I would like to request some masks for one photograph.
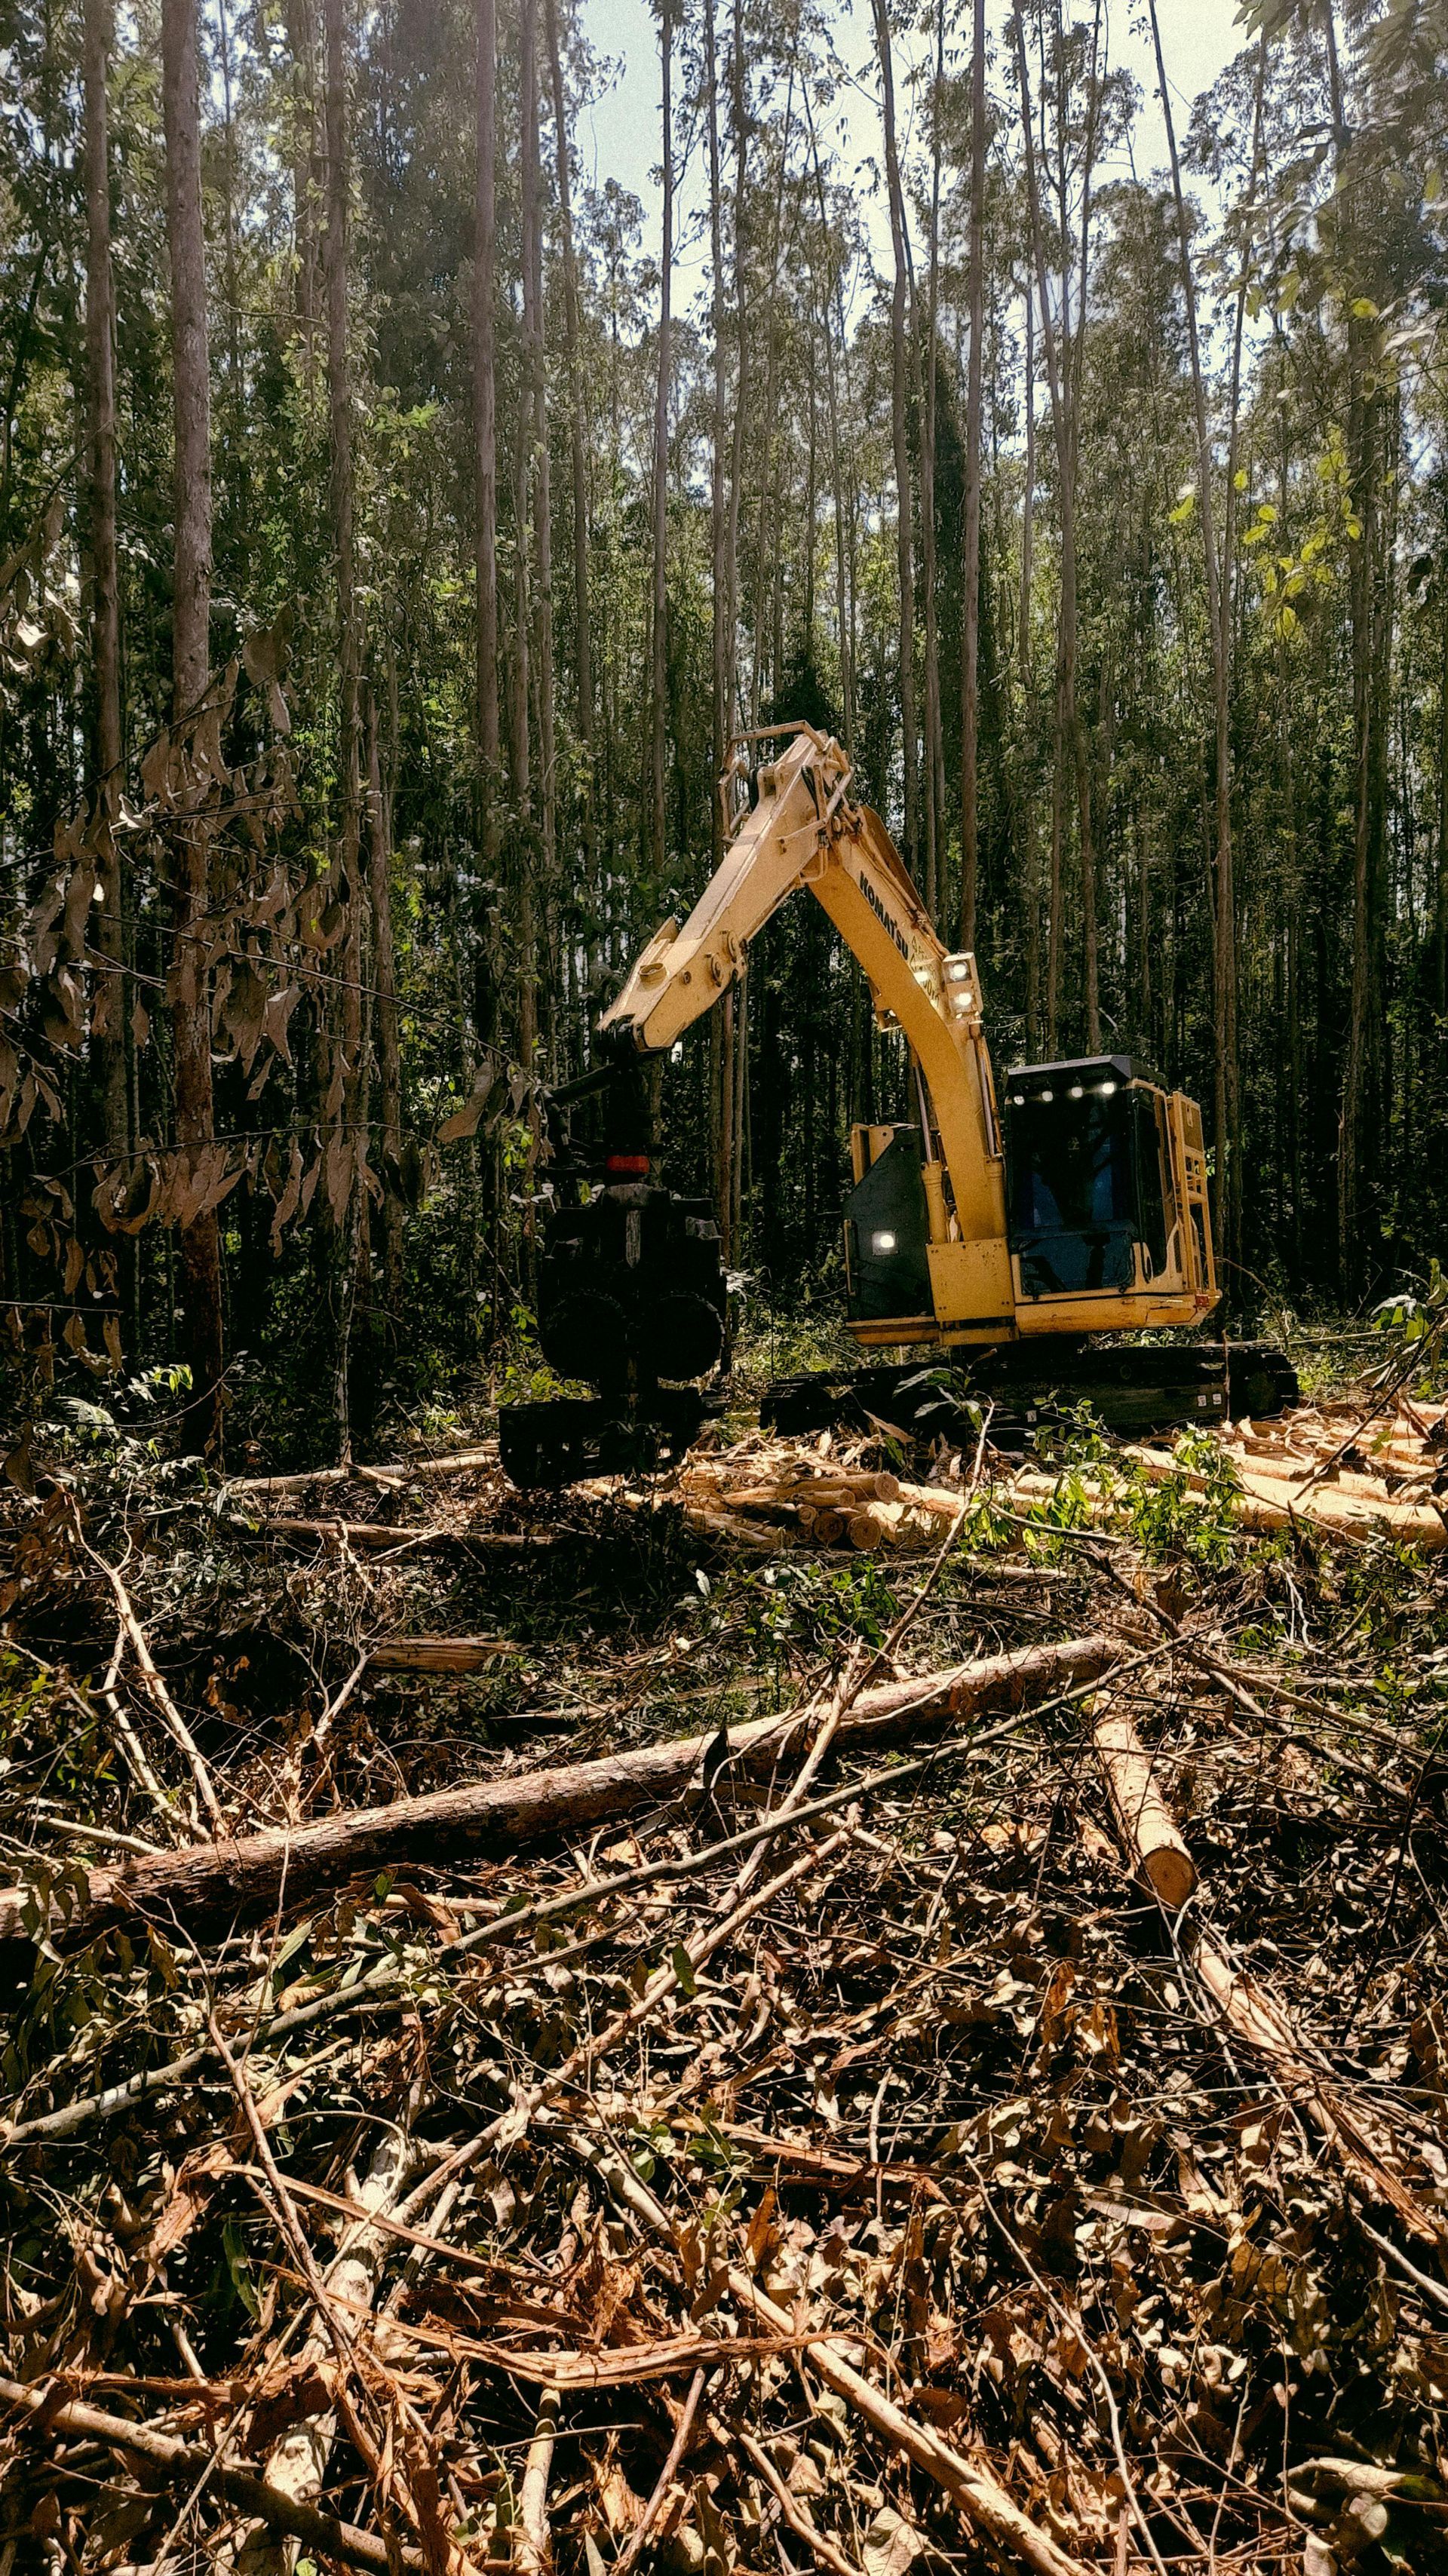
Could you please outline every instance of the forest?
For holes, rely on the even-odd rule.
[[[1351,2576],[1448,2574],[1448,0],[1244,0],[1198,96],[1203,0],[143,0],[0,1],[0,2576]]]
[[[0,575],[0,1139],[5,1177],[0,1310],[21,1369],[190,1368],[199,1448],[237,1402],[317,1454],[526,1330],[536,1225],[549,1191],[541,1091],[587,1066],[596,1014],[663,915],[686,912],[720,852],[713,784],[736,730],[802,716],[838,737],[949,942],[979,951],[996,1062],[1125,1049],[1205,1105],[1221,1270],[1236,1315],[1341,1312],[1426,1273],[1448,1193],[1448,508],[1441,401],[1443,28],[1436,8],[1260,7],[1217,85],[1188,109],[1172,86],[1170,8],[1153,18],[1154,91],[1115,64],[1106,5],[874,18],[867,163],[831,28],[806,14],[668,7],[658,23],[660,221],[579,161],[578,120],[616,70],[567,0],[527,7],[163,11],[115,21],[100,1],[80,15],[14,5],[6,26]],[[664,1079],[672,1169],[717,1201],[726,1256],[762,1312],[837,1301],[846,1122],[896,1113],[905,1077],[852,961],[806,905],[770,926],[738,991]]]

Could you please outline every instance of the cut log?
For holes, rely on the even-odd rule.
[[[307,1491],[311,1486],[359,1480],[381,1486],[401,1486],[423,1475],[453,1475],[496,1464],[500,1453],[496,1439],[462,1450],[374,1467],[336,1465],[281,1475],[229,1479],[225,1489],[227,1495],[247,1494],[261,1496]]]
[[[384,1639],[368,1651],[368,1668],[377,1672],[466,1674],[473,1672],[497,1656],[516,1651],[513,1641],[505,1638],[473,1636],[419,1636]]]
[[[1320,1485],[1305,1493],[1282,1477],[1266,1475],[1235,1460],[1242,1490],[1229,1498],[1226,1508],[1235,1522],[1247,1531],[1273,1533],[1307,1526],[1338,1542],[1360,1542],[1380,1532],[1432,1554],[1448,1548],[1448,1523],[1437,1509],[1385,1499],[1376,1501],[1340,1494],[1334,1486]],[[1169,1453],[1134,1446],[1122,1453],[1156,1482],[1182,1481],[1193,1498],[1204,1495],[1204,1480],[1197,1471],[1183,1468]],[[1042,1470],[1028,1470],[1016,1476],[1008,1489],[1011,1499],[1021,1505],[1052,1501],[1059,1489],[1059,1480]],[[1084,1494],[1085,1517],[1093,1523],[1118,1519],[1123,1505],[1120,1493],[1095,1492],[1087,1482]]]
[[[1409,2231],[1443,2249],[1448,2243],[1448,2227],[1428,2209],[1403,2176],[1394,2139],[1375,2129],[1370,2112],[1342,2098],[1315,2059],[1316,2052],[1300,2037],[1287,2010],[1269,1990],[1239,1970],[1210,1922],[1197,1923],[1184,1950],[1218,2019],[1266,2062],[1284,2094],[1302,2105],[1352,2177],[1372,2198],[1393,2211]],[[1119,1829],[1128,1852],[1156,1885],[1147,1857],[1155,1826],[1128,1822],[1140,1797],[1143,1818],[1151,1817],[1149,1757],[1134,1739],[1120,1768],[1123,1721],[1107,1719],[1102,1724],[1112,1731],[1104,1751],[1098,1726],[1097,1749],[1107,1770]],[[1195,1887],[1197,1873],[1169,1818],[1165,1820],[1177,1858],[1164,1867],[1191,1872],[1182,1899],[1163,1893],[1164,1902],[1177,1906]]]
[[[1139,1870],[1165,1906],[1176,1913],[1197,1888],[1197,1873],[1191,1856],[1156,1786],[1153,1757],[1144,1747],[1129,1716],[1109,1710],[1096,1721],[1093,1740],[1124,1841],[1132,1853]]]
[[[482,1851],[506,1853],[539,1836],[575,1833],[598,1822],[684,1794],[719,1737],[711,1732],[588,1761],[478,1782],[325,1818],[301,1827],[261,1832],[93,1870],[81,1901],[49,1922],[50,1937],[67,1949],[82,1947],[104,1929],[145,1914],[195,1927],[272,1914],[280,1898],[295,1907],[354,1878],[406,1863],[424,1866]],[[841,1722],[837,1739],[874,1743],[953,1719],[1020,1709],[1105,1673],[1120,1651],[1105,1634],[1091,1634],[888,1684],[863,1693]],[[771,1768],[793,1719],[770,1716],[730,1733],[729,1753],[744,1771]],[[31,1938],[35,1930],[35,1900],[26,1890],[0,1891],[0,1938]]]
[[[848,1533],[851,1545],[861,1551],[879,1547],[893,1547],[899,1545],[905,1535],[905,1512],[902,1504],[873,1502],[851,1513],[848,1523]]]
[[[291,1542],[312,1545],[341,1538],[353,1550],[374,1551],[456,1546],[502,1554],[517,1554],[555,1546],[558,1533],[502,1532],[467,1527],[419,1529],[364,1523],[279,1517],[264,1519],[250,1535],[281,1537]]]

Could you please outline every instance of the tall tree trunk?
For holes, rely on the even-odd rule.
[[[1448,1020],[1448,498],[1445,498],[1445,525],[1439,574],[1438,777],[1436,895],[1431,977],[1432,1004],[1441,1019]]]
[[[805,100],[818,214],[821,268],[815,285],[823,340],[836,570],[836,611],[839,639],[844,747],[851,761],[854,756],[854,683],[848,555],[848,510],[843,473],[839,394],[833,324],[836,287],[830,259],[832,240],[820,158],[807,85]]]
[[[120,685],[120,645],[115,473],[114,300],[111,248],[107,86],[112,27],[111,0],[85,0],[84,40],[85,177],[87,217],[86,323],[88,466],[88,538],[93,600],[92,634],[95,671],[94,788],[101,861],[101,904],[95,941],[103,964],[103,1028],[96,1032],[100,1125],[107,1153],[118,1157],[127,1151],[129,1131],[122,978],[124,961],[123,880],[113,826],[123,784]]]
[[[498,859],[497,800],[499,765],[496,402],[494,343],[496,144],[496,0],[476,0],[476,183],[472,321],[473,359],[476,586],[475,613],[475,681],[480,845],[485,878],[493,877]]]
[[[939,919],[946,908],[945,863],[946,846],[944,753],[939,658],[936,504],[940,194],[945,82],[944,53],[944,0],[936,0],[934,77],[931,98],[931,186],[929,220],[927,310],[923,352],[919,332],[912,333],[920,436],[920,523],[924,597],[926,829],[926,904],[932,918]]]
[[[984,313],[985,83],[985,0],[974,0],[972,81],[971,186],[969,237],[969,340],[966,421],[965,500],[961,680],[961,778],[962,858],[959,947],[966,952],[975,949],[978,876],[979,609],[981,532],[981,433]]]
[[[1018,650],[1022,724],[1020,813],[1023,844],[1023,896],[1026,913],[1027,1008],[1027,1051],[1038,1056],[1042,1044],[1040,930],[1040,892],[1034,803],[1033,742],[1035,711],[1032,621],[1034,566],[1035,457],[1035,408],[1034,285],[1028,272],[1025,283],[1024,415],[1025,419]]]
[[[1359,282],[1354,276],[1347,324],[1348,466],[1358,531],[1349,541],[1349,584],[1354,752],[1351,961],[1348,1017],[1339,1115],[1337,1216],[1340,1285],[1351,1296],[1364,1279],[1362,1187],[1363,1117],[1371,1041],[1369,1023],[1373,927],[1373,801],[1376,591],[1373,556],[1377,539],[1378,395],[1369,382],[1368,322],[1353,309]],[[1334,0],[1321,0],[1334,137],[1334,165],[1348,268],[1355,268],[1359,246],[1357,210],[1350,157],[1351,143],[1338,54]]]
[[[1237,1033],[1237,948],[1232,831],[1230,518],[1236,443],[1236,415],[1246,283],[1245,258],[1239,290],[1233,355],[1229,466],[1224,503],[1225,524],[1220,552],[1216,535],[1212,452],[1200,349],[1196,292],[1190,252],[1190,233],[1161,40],[1157,0],[1149,0],[1160,99],[1169,151],[1188,338],[1197,448],[1198,502],[1206,579],[1213,679],[1215,820],[1215,1133],[1217,1149],[1217,1235],[1222,1266],[1240,1255],[1241,1170]],[[1265,37],[1259,67],[1257,129],[1260,123]]]
[[[209,367],[200,148],[197,0],[162,0],[163,96],[171,298],[174,442],[173,724],[179,732],[202,705],[208,689],[212,530]],[[180,823],[173,838],[171,888],[174,947],[168,985],[171,1013],[176,1134],[185,1170],[214,1139],[207,927],[210,849],[206,826],[196,820]],[[214,1206],[181,1228],[183,1324],[193,1383],[193,1418],[209,1450],[220,1453],[224,1346],[219,1226]]]
[[[1069,347],[1070,373],[1060,363],[1045,257],[1045,243],[1021,0],[1013,0],[1030,222],[1047,378],[1058,465],[1061,554],[1056,777],[1053,791],[1051,916],[1047,980],[1047,1046],[1053,1054],[1057,1046],[1061,947],[1060,877],[1064,824],[1063,766],[1066,752],[1074,750],[1081,862],[1086,1041],[1090,1053],[1100,1051],[1101,1031],[1089,764],[1077,698],[1078,621],[1075,504],[1077,466],[1073,377],[1079,375],[1084,334],[1085,279],[1089,194],[1082,215],[1082,258],[1077,287],[1077,328]],[[1063,323],[1069,307],[1064,295],[1061,304]],[[1089,191],[1089,165],[1083,187]]]
[[[367,729],[368,800],[368,873],[376,1004],[381,1137],[384,1160],[384,1194],[382,1206],[383,1268],[388,1327],[394,1337],[400,1328],[404,1280],[404,1211],[401,1193],[402,1113],[401,1054],[390,874],[390,802],[383,789],[377,706],[369,689]]]
[[[705,61],[703,75],[707,112],[713,361],[713,405],[711,427],[710,532],[711,536],[712,752],[715,779],[721,773],[730,728],[728,702],[730,604],[727,571],[728,530],[725,489],[726,404],[725,301],[721,164],[718,107],[717,44],[714,0],[704,0]],[[711,846],[713,866],[718,866],[723,846],[722,814],[717,797],[711,797]]]
[[[672,124],[672,55],[673,29],[671,0],[663,0],[661,15],[661,130],[663,186],[653,465],[653,547],[650,762],[651,812],[650,854],[657,886],[663,883],[666,864],[667,590],[667,517],[669,424],[671,379],[671,316],[674,167]]]
[[[339,1175],[327,1198],[337,1234],[335,1266],[335,1410],[339,1454],[345,1462],[351,1455],[350,1367],[362,1192],[357,1169],[366,1147],[358,1119],[363,1050],[359,734],[360,645],[355,582],[355,489],[349,347],[348,219],[349,165],[345,0],[325,0],[326,229],[324,246],[332,536],[336,590],[338,666],[338,835],[335,867],[336,895],[345,912],[334,1041],[340,1051],[340,1132],[323,1140],[328,1177]]]
[[[551,1045],[554,1002],[553,970],[558,942],[546,935],[555,892],[556,804],[551,529],[551,480],[542,266],[538,57],[538,0],[523,0],[521,15],[520,104],[520,194],[522,225],[524,327],[530,395],[534,633],[532,670],[536,714],[537,912],[545,928],[541,957]]]
[[[316,267],[313,186],[315,147],[315,115],[312,57],[312,24],[308,0],[285,0],[285,18],[290,66],[288,95],[293,197],[293,260],[292,309],[303,351],[305,376],[309,391],[313,380],[316,309]]]
[[[581,829],[588,924],[585,965],[590,981],[596,964],[594,927],[598,906],[596,809],[594,773],[594,699],[589,571],[590,525],[587,461],[587,415],[578,270],[572,218],[569,129],[559,41],[557,0],[546,0],[546,26],[555,120],[557,187],[563,251],[566,352],[570,385],[570,434],[572,495],[576,705],[579,745],[582,758]]]
[[[704,82],[707,110],[713,369],[710,520],[711,549],[712,767],[715,782],[722,772],[731,725],[729,707],[731,594],[728,561],[728,519],[725,482],[726,415],[725,286],[721,160],[718,111],[717,38],[714,0],[704,0]],[[732,1222],[735,1199],[735,1066],[736,1016],[732,991],[712,1022],[710,1125],[713,1131],[715,1189],[723,1260],[733,1262]],[[711,865],[717,869],[723,854],[723,819],[719,797],[710,793]]]
[[[734,0],[731,54],[731,112],[735,157],[735,179],[733,201],[733,294],[736,364],[725,561],[727,584],[726,730],[732,732],[739,719],[738,653],[739,629],[738,539],[744,472],[744,447],[749,385],[748,365],[751,335],[744,322],[747,308],[745,203],[748,145],[748,101],[742,18],[743,0]]]
[[[872,0],[882,88],[882,111],[893,262],[891,318],[892,382],[892,439],[897,498],[897,554],[899,605],[899,690],[902,738],[904,857],[913,876],[919,869],[918,757],[915,675],[915,630],[913,508],[907,397],[911,320],[909,308],[908,242],[896,131],[892,51],[887,0]]]

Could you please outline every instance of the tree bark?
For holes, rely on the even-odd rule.
[[[340,1132],[323,1139],[327,1165],[342,1173],[346,1197],[340,1210],[329,1193],[329,1213],[335,1232],[335,1349],[334,1404],[339,1455],[345,1461],[351,1454],[350,1364],[357,1263],[356,1221],[362,1200],[356,1162],[365,1149],[359,1122],[363,1043],[360,848],[359,700],[360,656],[355,573],[355,487],[349,349],[348,209],[350,177],[348,129],[345,0],[325,0],[326,227],[323,253],[326,308],[331,511],[338,646],[338,835],[334,876],[337,897],[347,918],[338,953],[341,971],[333,1023],[340,1060]]]
[[[1047,380],[1058,463],[1061,557],[1057,700],[1057,753],[1053,794],[1051,915],[1047,968],[1047,1047],[1053,1055],[1057,1049],[1062,928],[1061,865],[1064,830],[1064,758],[1074,752],[1080,850],[1087,1048],[1092,1054],[1100,1051],[1099,981],[1089,764],[1077,696],[1078,618],[1075,513],[1076,483],[1076,389],[1084,338],[1085,273],[1089,215],[1089,161],[1083,182],[1082,257],[1077,286],[1078,321],[1074,338],[1066,344],[1067,366],[1061,363],[1045,261],[1045,243],[1021,0],[1013,0],[1013,27],[1016,40],[1031,233]],[[1063,224],[1063,257],[1069,257],[1069,233]],[[1064,326],[1069,304],[1063,292],[1060,307]],[[1094,93],[1096,56],[1093,45],[1092,74]]]
[[[726,542],[728,597],[726,704],[730,733],[739,720],[739,585],[738,548],[748,407],[750,334],[744,322],[748,305],[746,207],[749,120],[747,79],[742,18],[743,0],[735,0],[732,28],[731,63],[731,113],[735,158],[733,202],[733,293],[736,363]]]
[[[912,877],[919,871],[918,755],[915,673],[915,631],[913,507],[907,404],[910,329],[907,229],[896,133],[892,50],[887,0],[872,0],[882,91],[882,112],[893,263],[891,318],[892,382],[892,443],[897,496],[897,557],[899,608],[899,690],[902,742],[903,794],[903,855]]]
[[[710,535],[711,539],[712,763],[714,781],[721,776],[732,726],[730,706],[732,593],[729,559],[729,513],[726,502],[725,462],[727,401],[722,176],[718,109],[717,36],[714,0],[705,0],[704,21],[706,118],[708,153],[713,358],[713,403],[711,427]],[[732,1264],[736,1150],[735,1103],[736,1015],[732,988],[711,1021],[713,1091],[711,1099],[716,1203],[723,1261]],[[716,870],[723,857],[723,819],[719,796],[710,793],[711,864]]]
[[[113,28],[110,0],[85,0],[83,73],[87,252],[86,307],[88,471],[88,534],[93,600],[92,632],[95,672],[94,787],[102,897],[95,941],[102,963],[103,1026],[95,1029],[101,1131],[108,1154],[118,1157],[128,1151],[129,1131],[122,978],[124,969],[123,879],[113,826],[122,784],[119,603],[115,477],[114,298],[111,245],[108,127],[108,70]]]
[[[556,0],[546,0],[546,28],[554,109],[559,216],[562,237],[566,352],[570,386],[570,435],[572,492],[576,710],[582,770],[580,813],[586,903],[588,912],[587,967],[591,976],[594,962],[594,923],[598,906],[596,813],[594,771],[594,698],[590,604],[590,521],[587,461],[587,402],[583,367],[581,308],[571,200],[571,160],[566,97],[561,61]]]
[[[1371,1051],[1370,1000],[1374,919],[1374,680],[1378,617],[1374,558],[1378,533],[1378,392],[1370,382],[1368,324],[1350,305],[1347,322],[1348,466],[1357,522],[1357,536],[1349,535],[1349,594],[1354,752],[1354,774],[1349,1007],[1339,1116],[1337,1217],[1340,1287],[1349,1297],[1360,1287],[1367,1272],[1361,1243],[1364,1105]],[[1351,138],[1340,70],[1334,0],[1322,0],[1334,140],[1334,164],[1350,294],[1357,300],[1358,213],[1351,166]]]
[[[839,392],[832,313],[838,284],[830,262],[832,238],[818,142],[813,123],[812,105],[806,85],[805,102],[818,213],[821,267],[817,282],[817,299],[824,350],[836,569],[836,610],[839,638],[844,749],[854,762],[854,683],[848,537],[848,506],[844,487]]]
[[[672,124],[672,62],[673,28],[671,0],[663,0],[661,15],[661,132],[663,187],[653,455],[653,544],[650,731],[650,856],[657,884],[662,885],[666,864],[667,588],[667,523],[669,427],[671,375],[671,315],[674,167]]]
[[[979,620],[981,524],[981,437],[984,309],[985,83],[985,0],[974,0],[971,141],[972,169],[969,234],[969,339],[967,384],[961,686],[961,786],[962,846],[959,948],[966,952],[975,950],[978,888],[978,842]]]
[[[945,27],[944,0],[936,0],[935,21],[936,51],[931,104],[931,187],[929,221],[927,309],[923,351],[919,332],[912,333],[920,434],[920,518],[924,613],[926,828],[925,907],[936,921],[946,912],[946,802],[939,655],[939,613],[937,567],[937,432],[940,192],[945,85],[944,37]]]
[[[173,379],[174,467],[173,725],[180,734],[205,701],[208,686],[212,523],[209,366],[200,148],[197,0],[162,0],[162,54]],[[177,824],[172,846],[171,896],[174,948],[167,982],[171,1013],[176,1137],[186,1169],[214,1138],[208,951],[209,845],[205,823],[193,818]],[[224,1348],[219,1225],[214,1206],[181,1229],[183,1322],[192,1379],[192,1418],[208,1451],[220,1452]]]
[[[494,342],[496,143],[496,0],[476,0],[476,187],[472,315],[473,341],[474,453],[476,590],[475,679],[480,849],[485,877],[492,878],[498,861],[497,800],[499,765],[496,405]]]
[[[383,790],[377,708],[369,690],[367,734],[368,758],[368,866],[381,1100],[380,1126],[384,1157],[384,1193],[382,1206],[383,1272],[389,1334],[395,1336],[400,1328],[404,1278],[404,1208],[399,1194],[402,1141],[401,1055],[390,873],[391,843],[389,801]]]
[[[1431,968],[1431,990],[1435,1009],[1441,1018],[1448,1018],[1448,524],[1445,524],[1439,575],[1438,776],[1436,895]],[[1444,520],[1448,523],[1448,502]]]
[[[546,929],[555,885],[556,785],[552,579],[551,476],[543,294],[539,107],[538,0],[523,0],[521,15],[520,82],[520,192],[522,223],[524,325],[531,411],[531,527],[534,562],[533,594],[534,631],[532,664],[538,750],[536,777],[538,907]],[[555,943],[545,937],[541,947],[546,994],[551,995]]]
[[[1237,1050],[1237,949],[1232,828],[1230,523],[1232,479],[1229,461],[1221,547],[1216,537],[1212,452],[1200,349],[1196,293],[1190,253],[1190,233],[1161,40],[1157,0],[1150,0],[1150,19],[1171,172],[1187,328],[1197,447],[1198,501],[1206,579],[1213,678],[1215,822],[1215,1132],[1217,1148],[1217,1228],[1220,1259],[1225,1263],[1240,1250],[1240,1152]],[[1238,300],[1230,445],[1235,456],[1236,401],[1245,295],[1245,269]]]
[[[1034,284],[1028,270],[1024,288],[1025,330],[1023,406],[1025,419],[1020,584],[1017,649],[1022,721],[1020,814],[1023,845],[1023,896],[1026,920],[1026,1017],[1028,1054],[1038,1056],[1042,1043],[1040,948],[1040,893],[1033,782],[1033,741],[1035,706],[1032,625],[1034,566],[1035,457],[1035,411]]]

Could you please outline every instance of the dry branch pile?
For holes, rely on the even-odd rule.
[[[136,1506],[58,1486],[12,1507],[23,1550],[5,1679],[10,1963],[0,2550],[14,2570],[362,2568],[594,2576],[648,2562],[683,2576],[813,2567],[859,2576],[1004,2563],[1044,2570],[1448,2567],[1448,1768],[1448,1605],[1441,1564],[1381,1541],[1327,1547],[1307,1505],[1373,1472],[1429,1485],[1403,1423],[1284,1425],[1298,1533],[1205,1546],[1231,1486],[1182,1457],[1171,1492],[1120,1452],[1063,1460],[1050,1491],[897,1478],[874,1453],[759,1443],[690,1464],[682,1514],[578,1494],[530,1513],[482,1456],[449,1478],[412,1467],[324,1485],[314,1566],[196,1509],[154,1549]],[[892,1513],[932,1550],[899,1569],[837,1547],[831,1514]],[[356,1523],[457,1533],[452,1550],[354,1553]],[[504,1721],[570,1707],[583,1737],[566,1760]],[[290,1639],[296,1667],[267,1710],[247,1682]],[[467,1547],[476,1524],[522,1542],[507,1559]],[[225,1507],[307,1509],[302,1486]],[[716,1526],[738,1518],[764,1544],[731,1554]],[[1257,1433],[1237,1431],[1233,1465],[1258,1473]],[[202,1603],[229,1650],[197,1656]],[[1432,1461],[1437,1417],[1407,1426]]]

